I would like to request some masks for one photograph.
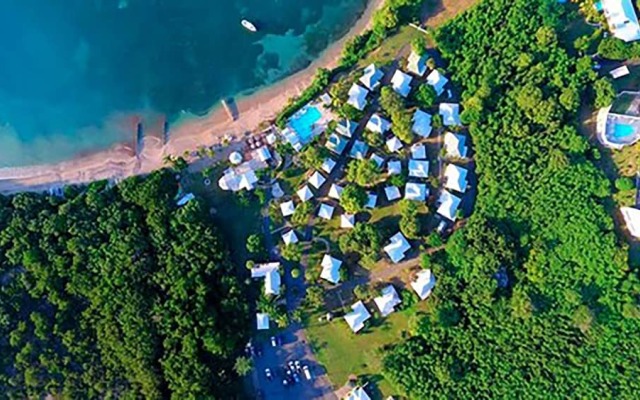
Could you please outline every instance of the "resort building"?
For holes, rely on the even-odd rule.
[[[460,205],[461,199],[453,195],[449,192],[447,190],[443,190],[438,201],[439,205],[436,213],[451,221],[455,221],[457,217],[457,213],[459,205]]]
[[[393,285],[389,285],[382,289],[382,295],[374,298],[374,302],[378,308],[382,317],[386,317],[395,311],[395,307],[401,303],[401,300],[398,294]]]
[[[395,201],[396,200],[400,198],[401,196],[400,190],[395,186],[386,186],[384,190],[387,198],[389,202]]]
[[[626,76],[630,74],[630,72],[629,68],[625,65],[622,66],[614,69],[609,72],[609,73],[613,79],[618,79],[622,77]]]
[[[326,220],[330,220],[332,218],[335,208],[332,206],[328,204],[322,203],[319,208],[318,217],[322,218]]]
[[[401,96],[406,98],[409,94],[411,90],[411,85],[412,77],[398,69],[394,74],[391,81],[392,88]]]
[[[627,229],[632,236],[636,238],[640,238],[640,210],[630,207],[621,207],[621,212],[625,221]]]
[[[350,157],[356,159],[366,159],[369,148],[369,147],[365,142],[358,140],[356,140],[353,144],[353,145],[350,152]]]
[[[367,202],[365,206],[366,208],[373,209],[376,207],[377,203],[377,195],[373,193],[369,193]]]
[[[384,251],[389,257],[393,263],[397,263],[402,260],[406,256],[406,252],[410,250],[411,248],[410,244],[400,231],[390,238],[390,244],[384,247]]]
[[[444,176],[444,187],[448,189],[463,193],[466,191],[467,185],[467,178],[468,170],[459,166],[453,164],[449,164],[445,169]]]
[[[362,85],[368,89],[372,91],[378,88],[380,84],[380,82],[384,75],[384,72],[376,67],[375,64],[372,63],[364,69],[364,74],[359,80]]]
[[[256,318],[257,330],[268,330],[269,328],[269,315],[265,313],[256,313]]]
[[[235,167],[230,168],[224,171],[223,176],[219,179],[218,184],[221,189],[236,192],[242,190],[253,190],[258,180],[255,171],[266,167],[266,164],[257,160],[252,159]]]
[[[342,214],[340,218],[340,227],[344,229],[351,229],[355,227],[355,215],[349,214]]]
[[[610,30],[613,36],[627,42],[635,41],[640,39],[640,25],[634,7],[632,0],[600,0],[601,7],[608,24]]]
[[[397,175],[402,173],[402,165],[401,161],[395,160],[393,161],[388,161],[387,165],[388,175]]]
[[[417,160],[421,160],[426,159],[426,149],[425,145],[421,144],[416,144],[411,147],[411,158]]]
[[[467,154],[466,137],[462,135],[456,134],[450,132],[446,132],[444,136],[444,148],[446,156],[450,157],[461,158],[466,158]]]
[[[420,77],[421,77],[426,73],[427,69],[427,62],[428,58],[428,54],[420,55],[414,51],[412,51],[407,60],[407,70],[411,73]]]
[[[334,284],[338,284],[340,281],[340,267],[343,262],[325,253],[321,263],[322,270],[320,276],[323,279]]]
[[[366,127],[370,131],[382,134],[386,133],[391,127],[391,123],[387,120],[380,116],[379,114],[375,113],[370,118],[367,122]]]
[[[439,113],[442,117],[443,123],[446,126],[458,126],[462,125],[460,120],[459,109],[460,108],[459,104],[449,103],[441,103],[439,107]]]
[[[293,215],[295,211],[295,206],[293,201],[288,201],[283,203],[282,204],[281,202],[280,207],[283,217],[287,217]]]
[[[630,92],[626,91],[619,94],[611,106],[600,109],[597,116],[597,123],[596,128],[597,136],[600,142],[607,147],[617,149],[633,144],[640,139],[640,92]]]
[[[336,165],[336,161],[329,157],[327,158],[326,158],[321,166],[321,169],[328,174],[330,174],[333,170],[333,169]]]
[[[374,161],[379,168],[384,164],[384,160],[382,157],[375,153],[374,153],[368,158],[372,161]]]
[[[331,134],[328,138],[325,145],[329,150],[338,155],[342,154],[348,143],[343,137],[335,134]]]
[[[388,140],[386,141],[386,145],[389,152],[397,152],[403,148],[402,142],[395,136],[393,136]]]
[[[334,199],[336,200],[340,200],[343,191],[343,187],[334,183],[333,183],[330,188],[328,195],[329,197]]]
[[[368,94],[368,91],[360,86],[354,83],[351,87],[348,93],[348,98],[347,103],[352,106],[358,110],[363,111],[367,104],[366,98]]]
[[[336,132],[346,137],[350,138],[353,134],[357,128],[358,124],[352,121],[344,119],[341,119],[336,126]]]
[[[310,185],[317,189],[320,189],[325,182],[326,180],[323,175],[319,172],[315,171],[311,176],[308,181]]]
[[[278,262],[270,262],[272,263],[260,264],[255,267],[251,269],[251,277],[254,279],[259,279],[264,278],[264,288],[265,294],[270,295],[274,295],[276,296],[280,294],[281,278],[279,271],[280,263]]]
[[[431,293],[436,283],[436,279],[428,268],[427,270],[423,270],[417,273],[416,280],[411,282],[411,286],[417,294],[421,300],[425,300]]]
[[[252,152],[252,156],[253,158],[265,163],[272,158],[272,156],[267,146],[262,146]]]
[[[419,160],[409,159],[409,176],[417,178],[428,178],[429,168],[429,162],[426,160]]]
[[[289,245],[293,244],[298,243],[299,240],[294,230],[290,230],[285,233],[282,236],[283,241],[285,245]]]
[[[348,393],[344,400],[372,400],[369,396],[365,391],[363,387],[359,386],[352,390]]]
[[[444,88],[448,82],[448,79],[435,68],[427,77],[427,84],[433,87],[437,95],[440,96],[444,92]]]
[[[405,194],[404,198],[407,200],[411,200],[416,201],[425,202],[428,194],[428,192],[426,184],[409,182],[405,186]]]
[[[364,328],[364,324],[371,316],[367,309],[362,301],[359,301],[351,306],[352,311],[344,316],[345,320],[353,332],[356,333]]]
[[[424,138],[429,137],[432,131],[432,116],[429,114],[417,108],[413,115],[412,119],[413,123],[412,127],[412,131],[417,135]]]
[[[320,111],[321,105],[308,104],[296,113],[288,120],[286,128],[281,133],[285,142],[289,143],[297,151],[299,151],[316,136],[322,133],[326,130],[328,123],[331,118],[330,112],[325,114]]]
[[[241,153],[237,151],[232,151],[234,152],[230,153],[228,158],[229,162],[233,165],[237,165],[241,163],[243,161],[243,157]]]
[[[314,197],[313,193],[306,184],[296,192],[297,195],[303,203],[309,200]]]

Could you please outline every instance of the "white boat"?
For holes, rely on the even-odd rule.
[[[248,30],[252,32],[257,32],[257,29],[255,25],[251,22],[245,19],[244,18],[241,22],[241,25]]]

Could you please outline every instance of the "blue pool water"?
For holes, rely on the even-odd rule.
[[[635,130],[634,130],[633,126],[629,125],[616,123],[613,130],[612,135],[613,138],[619,140],[623,140],[629,137],[630,136],[634,135]]]
[[[318,109],[314,106],[310,106],[305,109],[298,115],[290,120],[289,124],[298,135],[301,141],[301,142],[305,143],[309,142],[313,134],[313,125],[320,119],[322,115]]]
[[[599,12],[603,11],[603,6],[601,1],[599,1],[594,4],[595,9]]]

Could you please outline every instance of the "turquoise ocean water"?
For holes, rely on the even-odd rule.
[[[346,33],[366,6],[366,0],[0,0],[0,162],[0,166],[17,166],[60,161],[89,152],[107,148],[115,143],[134,139],[132,115],[162,114],[170,121],[184,111],[202,115],[223,98],[254,88],[270,84],[306,66],[331,43]],[[249,33],[239,24],[242,17],[253,21],[259,29],[258,33]]]

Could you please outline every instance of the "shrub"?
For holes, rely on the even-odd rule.
[[[632,179],[628,177],[620,177],[615,180],[615,187],[620,191],[626,191],[634,189],[635,185]]]

